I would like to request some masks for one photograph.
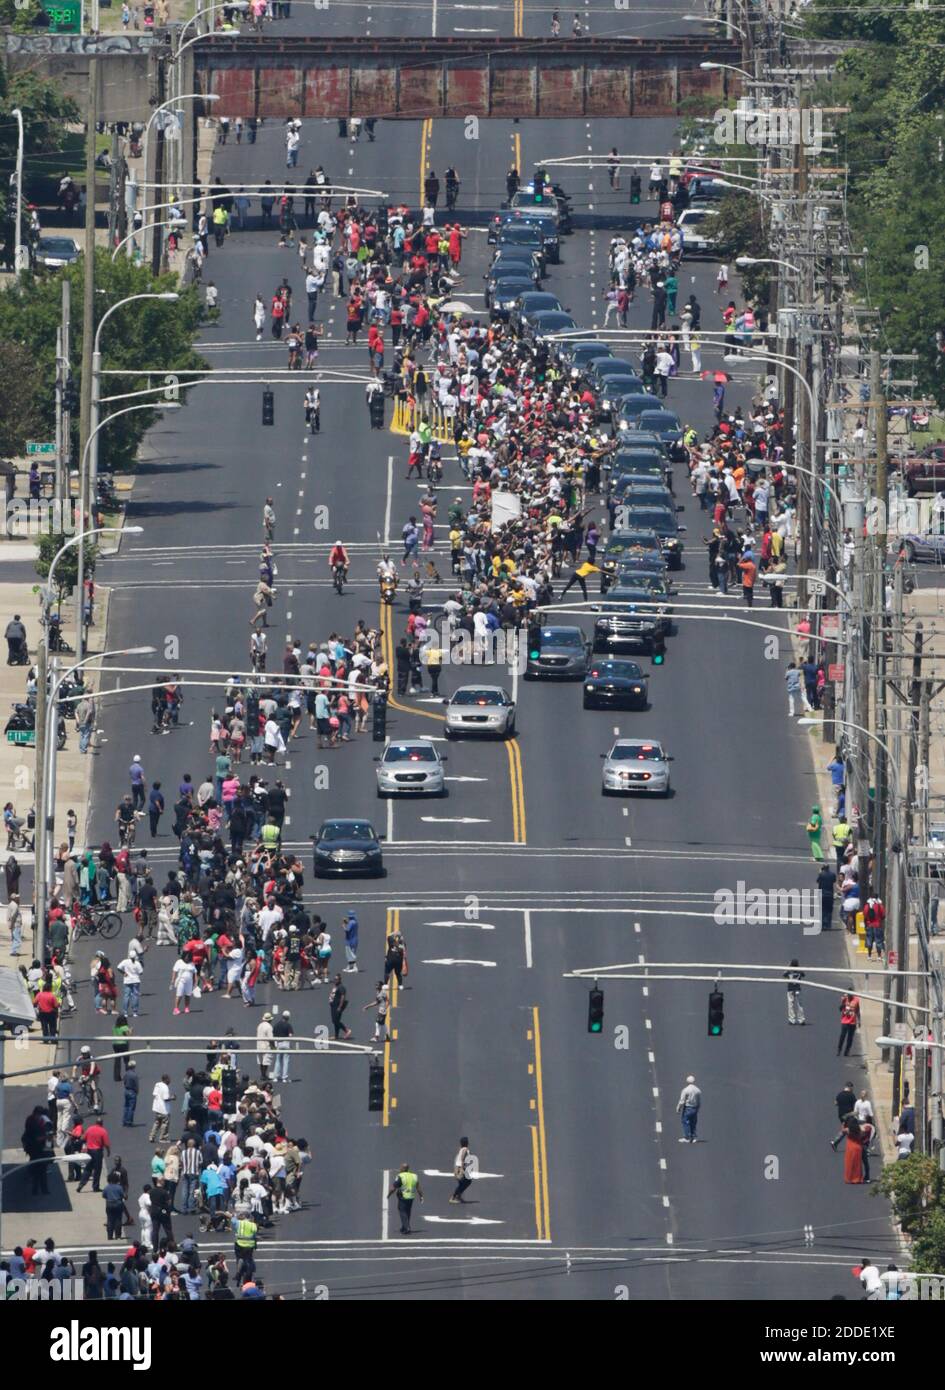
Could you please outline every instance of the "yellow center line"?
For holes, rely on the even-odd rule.
[[[513,828],[513,841],[518,844],[526,844],[526,827],[522,763],[520,746],[515,738],[506,741],[506,749],[509,763]]]
[[[538,1006],[533,1006],[533,1032],[537,1110],[538,1165],[540,1178],[542,1220],[539,1224],[539,1238],[547,1241],[551,1239],[550,1228],[550,1206],[546,1130],[545,1124],[540,1024]]]
[[[523,36],[524,11],[524,0],[513,0],[513,32],[514,36]]]
[[[531,1125],[530,1129],[532,1142],[532,1149],[534,1184],[535,1214],[537,1238],[542,1240],[542,1212],[538,1132],[537,1126]]]

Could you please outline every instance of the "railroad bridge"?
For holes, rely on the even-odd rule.
[[[216,35],[192,48],[195,90],[221,97],[217,109],[243,118],[332,118],[356,116],[401,119],[446,118],[555,118],[672,117],[687,111],[712,111],[732,90],[732,74],[699,66],[706,61],[738,66],[741,52],[736,41],[689,38],[562,40],[500,37],[468,39],[270,37]]]

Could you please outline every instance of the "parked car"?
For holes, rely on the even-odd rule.
[[[904,479],[908,496],[913,497],[923,493],[935,493],[945,488],[945,455],[929,454],[924,453],[906,463],[904,471]],[[939,446],[928,446],[933,449]]]
[[[37,243],[34,255],[35,264],[46,269],[58,269],[77,261],[80,253],[77,243],[71,237],[51,236],[41,236]]]

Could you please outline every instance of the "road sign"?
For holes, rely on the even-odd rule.
[[[835,614],[824,614],[821,618],[821,636],[827,639],[836,639],[839,635],[839,615]]]
[[[26,448],[27,456],[55,456],[56,450],[55,442],[44,442],[28,441]]]
[[[55,34],[80,34],[82,30],[82,0],[42,0],[43,8],[50,20],[48,33]]]
[[[845,670],[843,663],[830,663],[828,666],[828,679],[835,683],[843,683]]]
[[[821,597],[825,595],[826,591],[826,576],[824,571],[810,570],[807,576],[809,591],[812,596]]]

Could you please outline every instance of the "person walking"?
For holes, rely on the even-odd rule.
[[[792,1025],[797,1024],[804,1025],[806,1021],[800,998],[802,988],[800,982],[805,977],[804,972],[798,969],[798,959],[791,959],[789,970],[783,973],[787,983],[787,1007],[788,1023]]]
[[[840,1128],[838,1132],[830,1142],[832,1148],[835,1152],[845,1133],[844,1124],[848,1116],[853,1113],[856,1102],[856,1098],[853,1081],[847,1082],[835,1098]]]
[[[359,923],[355,912],[350,909],[343,924],[345,947],[346,965],[343,969],[345,973],[358,973],[357,959],[359,928]]]
[[[333,979],[328,999],[335,1040],[343,1035],[344,1040],[350,1039],[353,1031],[344,1024],[343,1015],[349,1004],[347,993],[341,974],[337,973]]]
[[[102,1193],[105,1203],[107,1240],[119,1240],[122,1236],[124,1219],[131,1220],[126,1204],[124,1192],[118,1173],[113,1171],[109,1175]]]
[[[387,1042],[389,1035],[387,1025],[389,1006],[389,993],[387,984],[383,981],[378,981],[375,990],[375,998],[367,1003],[361,1010],[365,1012],[373,1008],[376,1010],[375,1028],[372,1038],[373,1043],[383,1040]]]
[[[135,1114],[140,1088],[140,1084],[135,1059],[128,1059],[127,1066],[123,1080],[123,1114],[122,1123],[123,1127],[133,1127]]]
[[[149,1143],[163,1143],[167,1141],[169,1134],[169,1102],[175,1099],[171,1091],[169,1075],[165,1074],[154,1085],[152,1095],[152,1110],[153,1120],[148,1139]]]
[[[127,1017],[138,1017],[140,1009],[140,996],[143,967],[140,952],[130,952],[116,967],[123,977],[123,994],[121,1012]]]
[[[858,998],[853,992],[842,995],[839,1007],[841,1028],[837,1049],[837,1056],[849,1054],[860,1019],[860,1006]]]
[[[791,661],[788,666],[785,677],[788,701],[788,716],[792,718],[795,716],[795,703],[799,701],[802,711],[810,712],[810,705],[806,696],[802,673],[797,666],[796,662]]]
[[[695,1083],[695,1078],[692,1074],[686,1077],[686,1083],[681,1092],[675,1111],[680,1114],[683,1132],[678,1142],[692,1144],[697,1142],[696,1131],[699,1113],[701,1106],[701,1092]]]
[[[832,919],[834,907],[837,875],[828,863],[824,862],[821,867],[816,880],[816,885],[820,891],[821,899],[821,931],[829,931],[832,927]]]
[[[813,805],[809,820],[806,826],[806,830],[813,859],[818,862],[822,861],[824,857],[821,841],[823,822],[819,805]]]
[[[418,1198],[422,1205],[423,1195],[418,1175],[412,1171],[409,1163],[405,1162],[401,1166],[387,1194],[388,1199],[396,1194],[401,1226],[401,1235],[411,1234],[411,1216],[414,1200]]]
[[[450,1204],[465,1203],[464,1193],[471,1186],[476,1168],[476,1161],[469,1148],[469,1139],[466,1135],[460,1137],[460,1146],[454,1161],[454,1175],[457,1179],[457,1185],[449,1200]]]
[[[289,1010],[284,1010],[273,1025],[273,1034],[275,1053],[272,1077],[273,1082],[289,1082],[289,1072],[290,1040],[294,1035],[294,1030],[290,1021],[290,1014]]]
[[[271,1012],[266,1012],[256,1030],[256,1053],[262,1081],[267,1082],[272,1064],[273,1054],[273,1037],[272,1016]]]
[[[160,818],[163,814],[165,809],[165,801],[160,781],[155,781],[150,790],[148,802],[148,810],[151,839],[157,837]]]
[[[883,958],[885,946],[884,937],[884,927],[886,912],[884,905],[881,899],[875,896],[869,896],[863,909],[867,957],[871,959],[875,948],[878,960]]]
[[[89,1162],[77,1187],[77,1191],[82,1191],[91,1179],[93,1191],[99,1192],[104,1158],[110,1153],[110,1141],[108,1132],[96,1117],[86,1130],[84,1138],[85,1148],[89,1156]]]

